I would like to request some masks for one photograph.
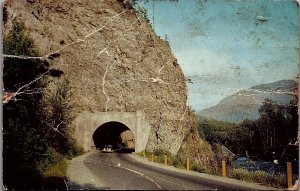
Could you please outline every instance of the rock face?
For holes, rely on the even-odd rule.
[[[50,67],[64,72],[61,78],[51,79],[50,87],[55,86],[58,81],[66,78],[70,80],[73,94],[72,102],[73,108],[71,112],[75,116],[84,111],[94,112],[113,111],[127,112],[144,111],[151,126],[151,131],[146,150],[152,150],[156,148],[165,148],[175,155],[180,148],[184,139],[191,130],[193,123],[190,117],[187,105],[187,90],[183,73],[168,45],[156,35],[147,22],[131,8],[116,0],[10,0],[5,3],[7,15],[4,30],[4,34],[8,33],[14,19],[25,23],[30,35],[34,39],[43,59],[47,59],[50,64]]]
[[[126,147],[132,149],[133,149],[135,145],[134,140],[134,139],[133,135],[131,131],[127,130],[128,131],[123,131],[125,132],[121,133],[121,137],[125,146]]]

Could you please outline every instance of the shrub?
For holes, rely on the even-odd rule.
[[[71,108],[72,110],[71,99],[72,94],[71,92],[70,83],[68,79],[62,79],[57,85],[55,89],[49,94],[44,96],[43,102],[43,108],[41,116],[43,120],[43,124],[48,127],[47,139],[49,139],[49,146],[54,149],[59,153],[63,155],[68,158],[71,158],[75,156],[79,155],[83,153],[83,149],[78,146],[75,139],[70,136],[71,132],[70,125],[73,118],[70,113]],[[57,128],[58,131],[55,131],[54,128]],[[56,141],[50,141],[54,139]]]
[[[70,93],[70,87],[67,81],[58,84],[57,88],[48,100],[45,95],[44,91],[48,85],[48,81],[44,79],[31,84],[25,92],[17,97],[17,101],[11,101],[7,103],[3,109],[3,171],[3,183],[10,189],[16,189],[20,188],[25,189],[41,188],[41,181],[43,174],[49,170],[49,168],[63,161],[66,156],[71,157],[82,152],[80,148],[76,147],[76,141],[69,136],[69,124],[72,118],[69,113],[71,106],[69,101]],[[47,69],[46,65],[41,60],[31,59],[4,58],[3,78],[5,90],[9,92],[14,92],[23,85],[27,84],[33,80]],[[39,56],[37,47],[34,44],[34,40],[28,35],[24,24],[20,22],[14,21],[12,28],[8,35],[3,38],[3,54],[30,56]],[[58,134],[57,130],[61,131]]]
[[[53,148],[48,148],[48,149],[45,155],[48,157],[44,159],[46,160],[39,161],[39,164],[37,165],[39,170],[42,174],[49,168],[60,161],[63,160],[63,156],[55,151]]]
[[[167,155],[167,164],[171,166],[174,166],[178,168],[184,169],[186,164],[186,161],[185,161],[177,155],[176,156],[172,155],[169,151],[162,149],[155,149],[154,152],[143,151],[136,154],[142,157],[145,155],[146,158],[151,161],[152,159],[152,153],[154,156],[154,162],[163,163],[165,162],[165,155]]]
[[[230,178],[234,178],[240,180],[242,180],[250,182],[255,182],[260,183],[265,185],[270,186],[281,188],[284,188],[286,185],[286,175],[284,174],[282,174],[268,173],[264,171],[248,171],[244,169],[238,168],[239,169],[234,169],[230,171],[228,171],[228,175]]]
[[[176,155],[173,162],[173,166],[174,166],[181,169],[185,169],[186,167],[186,160],[185,162],[182,158],[177,155]]]
[[[233,168],[229,165],[228,167],[227,176],[231,178],[249,182],[255,182],[260,183],[264,185],[269,186],[280,188],[284,188],[286,185],[286,175],[282,174],[268,173],[264,171],[249,171],[245,169],[239,168]],[[153,153],[144,151],[137,153],[137,155],[144,157],[144,156],[150,160],[151,160],[152,154],[154,154],[154,162],[164,163],[164,156],[167,155],[168,159],[168,165],[178,167],[176,168],[186,169],[186,160],[182,159],[178,155],[176,156],[172,155],[169,151],[162,149],[156,149]],[[211,165],[210,167],[204,166],[194,161],[190,161],[190,170],[202,173],[214,174],[215,175],[220,175],[221,166],[216,163]]]
[[[46,169],[44,170],[43,175],[44,178],[51,177],[57,177],[66,178],[67,176],[67,162],[63,159],[60,160],[50,166]]]
[[[9,189],[17,188],[21,188],[25,189],[29,188],[38,187],[37,183],[40,179],[40,165],[42,161],[46,161],[52,155],[48,153],[48,142],[45,136],[45,129],[41,123],[41,119],[39,115],[39,111],[41,107],[40,102],[43,96],[39,93],[35,93],[35,90],[43,90],[46,86],[41,81],[37,81],[29,86],[28,92],[21,94],[16,97],[17,101],[9,101],[3,108],[3,181]],[[14,92],[25,84],[27,84],[44,72],[41,61],[29,59],[24,60],[15,58],[4,58],[3,80],[5,91],[10,92]],[[13,55],[39,56],[37,47],[34,44],[34,40],[29,36],[23,23],[14,21],[12,28],[7,35],[3,39],[3,53]]]
[[[203,173],[207,171],[207,169],[206,169],[200,165],[194,162],[191,162],[191,167],[189,168],[193,171],[194,171],[198,172]]]
[[[175,158],[169,151],[162,149],[155,149],[154,151],[155,159],[154,159],[155,161],[160,163],[164,163],[165,159],[164,158],[166,154],[167,156],[168,165],[173,165],[173,162]]]

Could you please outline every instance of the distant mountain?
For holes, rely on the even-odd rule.
[[[267,98],[272,100],[277,103],[284,104],[288,103],[295,98],[294,93],[297,85],[296,81],[292,80],[283,80],[272,83],[263,84],[251,87],[250,89],[240,91],[230,96],[225,98],[221,101],[215,106],[197,112],[199,115],[215,119],[221,121],[226,121],[231,122],[238,123],[247,118],[251,120],[255,120],[259,118],[259,113],[258,111],[261,106],[263,101]]]

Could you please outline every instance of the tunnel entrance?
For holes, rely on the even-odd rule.
[[[93,140],[96,148],[102,150],[109,145],[111,146],[113,151],[118,152],[134,152],[135,150],[135,139],[133,134],[131,130],[125,125],[119,122],[118,122],[112,121],[114,122],[108,122],[103,124],[97,128],[93,135]]]

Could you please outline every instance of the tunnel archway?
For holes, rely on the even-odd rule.
[[[99,131],[101,135],[100,131],[105,123],[118,122],[124,125],[128,128],[130,133],[133,133],[134,147],[134,152],[140,152],[146,149],[151,130],[151,126],[149,122],[146,118],[146,116],[143,111],[138,110],[135,112],[91,112],[85,111],[78,114],[74,120],[75,129],[74,133],[74,137],[77,141],[80,146],[86,151],[94,150],[96,146],[95,147],[95,142],[93,139],[93,135],[97,136],[98,132]],[[98,141],[96,141],[96,142],[98,146]],[[99,129],[96,134],[97,129]]]
[[[116,121],[112,121],[103,124],[97,128],[93,134],[93,138],[94,144],[96,148],[101,150],[108,145],[111,145],[113,150],[115,150],[121,152],[134,152],[135,148],[135,139],[134,135],[130,129],[125,125],[122,123]]]

